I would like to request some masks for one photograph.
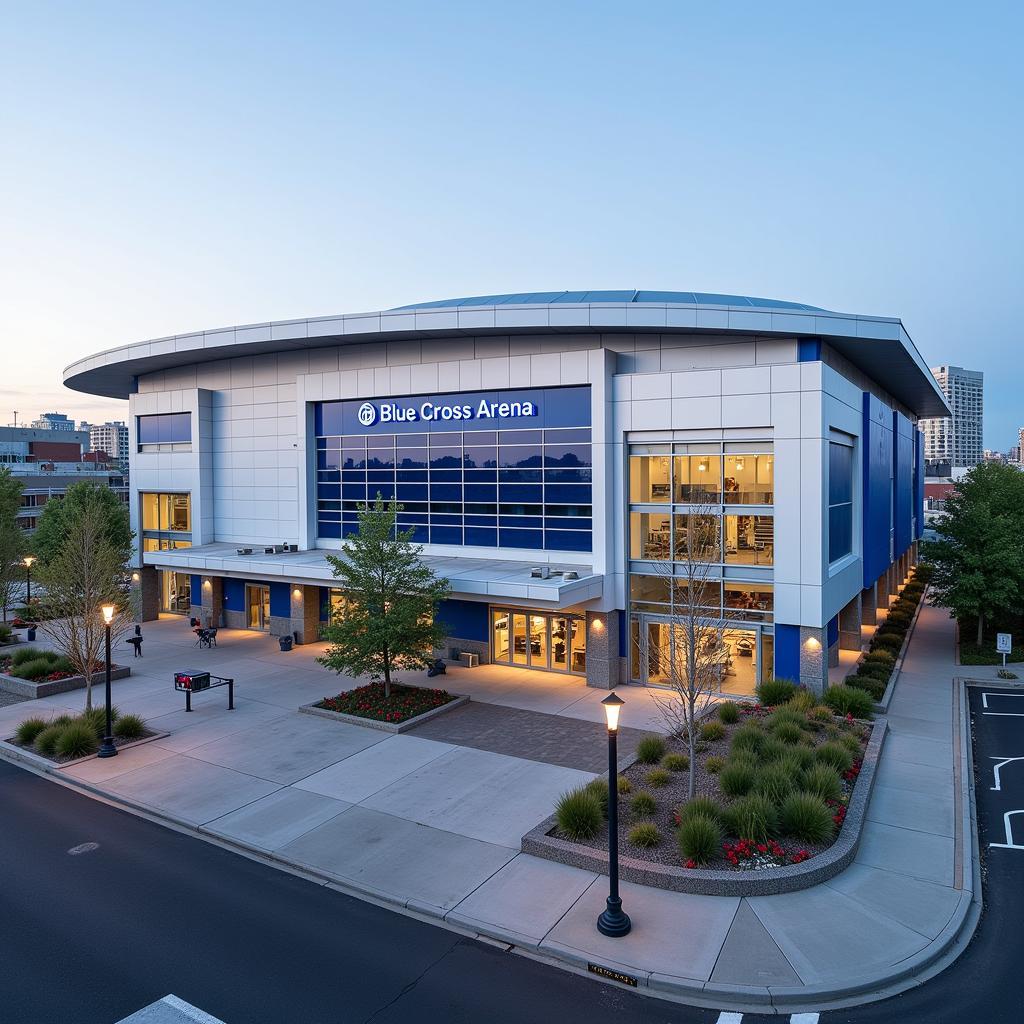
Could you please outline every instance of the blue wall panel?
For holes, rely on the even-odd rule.
[[[795,681],[799,680],[799,626],[778,623],[775,625],[774,672],[775,677],[790,679]]]
[[[245,583],[242,579],[226,578],[223,581],[223,602],[225,610],[245,612]]]
[[[919,430],[915,430],[914,496],[914,513],[916,524],[914,539],[919,541],[923,535],[924,525],[924,434]]]
[[[447,635],[458,639],[484,642],[488,641],[488,607],[486,603],[454,599],[448,599],[439,605],[437,618],[446,625]]]
[[[201,605],[202,601],[202,577],[199,575],[192,575],[190,580],[191,594],[191,604],[197,606]]]
[[[826,633],[826,646],[830,648],[839,641],[839,618],[837,613],[827,624]]]
[[[892,488],[892,472],[894,448],[892,411],[883,403],[868,392],[863,392],[863,409],[862,458],[863,464],[863,513],[862,517],[863,585],[869,587],[887,570],[892,560],[890,542],[893,509]]]
[[[277,617],[291,618],[291,611],[290,584],[281,582],[269,583],[270,591],[270,615]]]
[[[802,338],[798,340],[798,362],[818,361],[821,357],[821,343],[820,339],[814,338]]]
[[[894,410],[893,415],[894,458],[894,557],[900,557],[912,543],[912,524],[914,493],[914,427],[908,418]]]

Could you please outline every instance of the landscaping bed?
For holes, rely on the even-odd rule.
[[[392,684],[390,696],[385,698],[383,683],[371,683],[299,708],[304,712],[393,732],[403,732],[436,715],[467,702],[468,696],[453,695],[446,690]]]
[[[878,626],[870,641],[869,649],[859,661],[854,672],[845,679],[846,685],[866,691],[876,703],[882,701],[896,667],[901,660],[910,628],[917,613],[931,575],[930,567],[922,564],[916,567],[910,579],[891,606],[884,620]]]
[[[1001,632],[1010,633],[1013,638],[1014,645],[1011,653],[1006,655],[1006,664],[1024,662],[1024,646],[1021,641],[1024,636],[1024,613],[1006,616],[986,626],[983,635],[983,644],[979,647],[976,642],[977,630],[977,619],[972,617],[962,617],[957,621],[959,636],[959,660],[961,665],[990,665],[995,666],[1003,664],[1003,655],[996,651],[996,634]]]
[[[811,695],[784,681],[771,681],[762,691],[774,689],[775,706],[723,703],[703,725],[696,766],[696,799],[687,800],[689,762],[682,740],[651,736],[639,745],[636,760],[619,778],[619,830],[620,868],[625,879],[674,890],[715,894],[763,894],[803,888],[841,871],[854,856],[886,724],[870,725],[871,699],[861,691],[841,686],[829,690],[829,705],[817,703]],[[606,778],[562,796],[554,815],[523,838],[522,851],[594,870],[607,871]]]
[[[57,765],[66,765],[95,755],[101,744],[105,729],[105,708],[94,708],[77,716],[63,715],[48,721],[37,717],[27,719],[18,726],[14,736],[8,738],[6,742]],[[140,716],[132,714],[121,714],[117,708],[112,708],[113,741],[116,748],[134,744],[157,736]]]
[[[86,684],[85,678],[77,674],[68,659],[52,651],[23,646],[12,654],[0,656],[0,689],[22,697],[37,698],[84,688]],[[130,676],[131,669],[113,664],[111,668],[111,678],[115,680]],[[98,663],[93,666],[93,684],[104,679],[104,664]]]

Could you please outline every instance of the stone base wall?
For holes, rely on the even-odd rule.
[[[461,651],[477,655],[480,664],[488,664],[490,660],[490,650],[488,641],[480,641],[468,640],[450,636],[445,638],[444,646],[437,652],[437,656],[446,659],[450,658],[452,649],[457,649]]]

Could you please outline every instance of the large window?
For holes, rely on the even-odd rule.
[[[337,539],[356,531],[358,507],[380,496],[400,503],[399,528],[413,528],[415,542],[447,545],[581,551],[592,549],[592,469],[589,386],[510,392],[473,393],[444,397],[456,406],[441,406],[441,400],[405,399],[390,405],[360,401],[321,403],[316,410],[318,536]],[[439,419],[439,408],[469,409],[471,414]],[[503,413],[517,405],[534,411],[518,418]],[[395,418],[411,411],[417,415],[409,421]],[[485,406],[495,414],[480,417],[477,412]],[[381,420],[379,409],[387,407],[389,419]]]
[[[831,440],[829,444],[829,470],[828,493],[829,498],[828,533],[829,563],[834,562],[852,552],[853,520],[853,478],[854,454],[852,446]]]
[[[582,674],[586,671],[586,629],[584,617],[555,613],[550,615],[536,610],[491,609],[491,641],[492,661],[521,667]]]
[[[192,438],[190,413],[169,413],[137,416],[137,443],[139,451],[169,451],[190,449]]]
[[[144,533],[191,532],[190,494],[149,492],[140,494],[142,527]]]
[[[688,616],[694,611],[706,611],[708,619],[721,618],[735,620],[771,622],[773,614],[773,585],[769,583],[706,579],[692,582],[697,591],[690,600],[687,580],[665,576],[630,573],[630,599],[632,610],[665,615]]]

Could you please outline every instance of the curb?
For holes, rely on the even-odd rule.
[[[925,606],[930,584],[926,585],[907,631],[904,642],[894,666],[885,690],[881,698],[875,705],[875,713],[887,714],[899,676],[922,610]]]
[[[299,706],[297,710],[301,713],[320,717],[329,720],[363,727],[394,734],[399,734],[413,729],[436,717],[467,704],[472,699],[467,695],[455,695],[452,700],[438,707],[433,708],[401,723],[391,723],[328,710],[317,706],[320,701]]]
[[[924,950],[891,967],[888,974],[857,979],[839,986],[780,987],[719,985],[636,969],[628,965],[601,964],[636,979],[636,987],[590,972],[591,961],[581,950],[553,945],[521,945],[522,937],[509,932],[460,924],[456,909],[447,910],[367,886],[317,870],[175,818],[155,808],[110,793],[97,786],[68,776],[55,766],[33,764],[15,748],[0,743],[0,757],[113,806],[339,892],[489,944],[626,991],[635,991],[676,1003],[748,1013],[786,1013],[849,1007],[885,999],[924,983],[954,962],[968,945],[981,915],[981,884],[967,704],[964,698],[967,680],[956,678],[953,685],[959,713],[960,807],[960,844],[965,880],[969,866],[972,887],[963,889],[961,899],[944,930]],[[965,842],[969,830],[971,843]]]

